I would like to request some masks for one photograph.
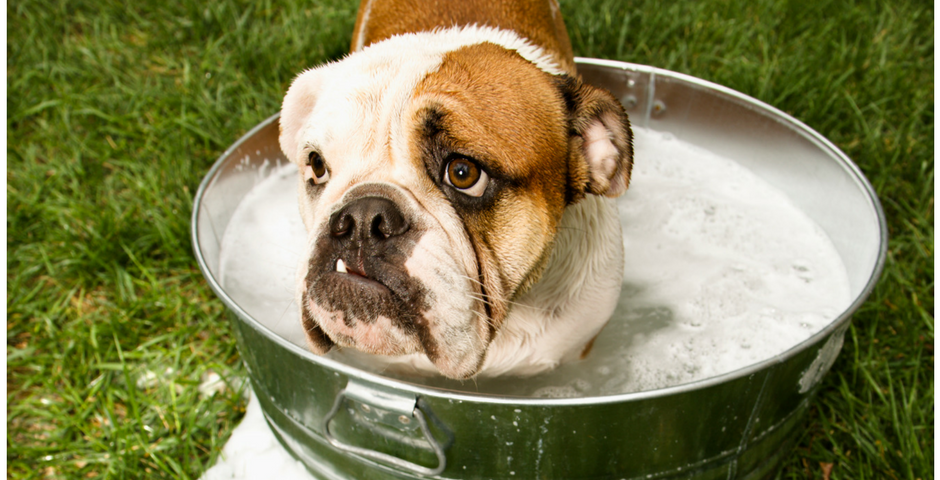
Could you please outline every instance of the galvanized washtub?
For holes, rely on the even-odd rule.
[[[826,328],[782,354],[731,373],[669,388],[628,394],[562,399],[517,398],[456,392],[396,381],[311,354],[251,317],[221,285],[219,275],[220,241],[238,203],[258,181],[270,158],[283,158],[279,152],[277,116],[271,117],[240,139],[217,161],[203,181],[196,196],[192,225],[195,253],[207,281],[231,311],[238,346],[267,419],[282,443],[320,479],[414,478],[645,478],[751,479],[772,475],[798,435],[809,401],[838,354],[852,314],[872,290],[884,263],[887,240],[883,211],[869,183],[855,165],[830,142],[794,118],[740,93],[682,74],[621,62],[577,59],[585,81],[608,89],[624,103],[633,124],[661,131],[739,162],[785,193],[827,232],[846,266],[854,302]]]

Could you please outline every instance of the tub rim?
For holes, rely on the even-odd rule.
[[[194,253],[203,276],[213,291],[236,316],[266,337],[288,351],[320,366],[345,375],[350,379],[429,397],[444,397],[450,400],[483,404],[540,407],[586,406],[630,402],[680,394],[734,381],[783,363],[812,346],[821,342],[848,323],[853,315],[867,299],[878,282],[885,266],[888,243],[888,232],[886,218],[880,201],[873,187],[857,165],[833,143],[807,125],[781,110],[754,98],[724,86],[689,75],[650,66],[612,60],[576,57],[576,64],[604,67],[675,79],[703,89],[716,91],[749,106],[786,125],[815,142],[845,169],[867,196],[876,215],[879,231],[879,246],[875,264],[864,286],[849,306],[828,325],[801,342],[768,359],[719,375],[663,388],[628,393],[564,398],[538,398],[477,393],[427,386],[389,378],[362,370],[331,359],[318,356],[271,331],[241,308],[227,293],[212,273],[203,254],[199,238],[199,217],[203,198],[230,155],[256,134],[279,120],[279,112],[267,118],[244,134],[221,154],[203,178],[194,197],[190,229]]]

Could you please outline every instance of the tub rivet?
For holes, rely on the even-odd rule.
[[[636,107],[638,101],[636,97],[632,95],[629,95],[624,98],[623,103],[625,109],[630,110]]]
[[[635,79],[631,78],[629,78],[627,82],[627,86],[628,88],[632,88],[635,87],[636,83]]]
[[[361,407],[360,407],[363,412],[369,413],[371,410],[370,406],[366,404],[362,404]]]
[[[400,415],[398,419],[401,423],[406,425],[409,424],[410,424],[411,420],[410,418],[404,415]]]
[[[666,112],[666,107],[664,103],[660,100],[656,100],[653,105],[653,109],[652,113],[655,115],[661,115]]]

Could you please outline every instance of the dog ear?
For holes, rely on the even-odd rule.
[[[322,80],[321,69],[310,69],[297,76],[285,95],[279,120],[280,131],[279,140],[282,151],[290,161],[296,162],[301,161],[296,158],[299,153],[301,140],[300,135],[306,119],[312,111],[316,103]]]
[[[615,197],[623,194],[629,185],[633,162],[633,138],[628,117],[622,105],[608,91],[585,84],[579,78],[564,75],[555,77],[568,111],[569,139],[569,200],[574,203],[586,193]]]

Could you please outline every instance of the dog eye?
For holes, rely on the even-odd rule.
[[[446,166],[444,179],[445,183],[451,186],[465,194],[476,197],[482,196],[487,186],[489,178],[485,171],[480,168],[476,163],[468,159],[460,157],[452,160]]]
[[[322,184],[329,180],[329,172],[323,159],[317,152],[311,152],[308,157],[308,160],[304,168],[304,180],[310,182],[314,185]]]

